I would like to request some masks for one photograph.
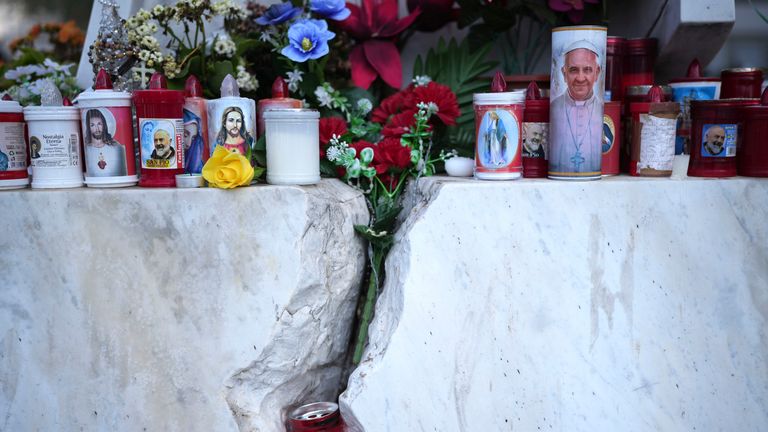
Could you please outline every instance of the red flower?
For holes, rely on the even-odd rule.
[[[438,112],[436,114],[445,125],[456,125],[456,119],[460,114],[460,112],[456,96],[448,86],[434,82],[431,82],[424,86],[415,87],[411,97],[414,106],[421,102],[428,103],[432,102],[436,104],[438,108]]]
[[[379,142],[374,149],[374,157],[373,164],[379,173],[381,164],[385,167],[384,171],[386,172],[393,168],[400,170],[408,168],[411,164],[411,152],[410,148],[402,145],[399,138],[389,137]]]
[[[334,134],[339,137],[347,133],[347,125],[344,119],[337,117],[328,117],[324,118],[321,118],[319,122],[319,136],[320,156],[322,159],[325,155],[325,150]]]
[[[413,23],[420,13],[418,9],[403,19],[398,19],[398,0],[362,0],[362,6],[346,3],[352,14],[345,20],[339,23],[339,27],[358,40],[358,44],[351,50],[350,57],[353,81],[359,88],[368,89],[373,81],[379,76],[391,87],[398,88],[402,85],[402,68],[400,55],[394,41],[397,36]]]
[[[415,125],[415,116],[416,110],[414,104],[414,109],[401,112],[392,116],[389,121],[382,129],[381,133],[385,138],[389,137],[398,139],[404,134],[409,132],[411,127]]]
[[[400,91],[382,100],[379,106],[372,111],[371,116],[371,121],[376,123],[383,124],[387,122],[391,116],[399,113],[406,99],[406,92],[409,91],[410,87],[405,90]]]
[[[570,20],[575,23],[581,22],[584,11],[584,2],[595,4],[599,3],[599,0],[548,0],[548,4],[551,9],[558,12],[567,12]]]

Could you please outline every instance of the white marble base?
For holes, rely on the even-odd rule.
[[[365,259],[365,247],[353,231],[353,223],[367,223],[367,210],[362,196],[339,182],[329,180],[312,187],[258,186],[233,190],[199,189],[154,189],[23,191],[0,193],[0,409],[0,431],[281,431],[283,410],[288,405],[335,398],[338,391]]]
[[[416,200],[387,262],[387,278],[371,330],[371,343],[340,401],[344,415],[361,431],[571,431],[766,431],[768,421],[768,181],[751,179],[646,179],[621,176],[593,182],[556,182],[544,180],[493,182],[439,178],[421,180]]]

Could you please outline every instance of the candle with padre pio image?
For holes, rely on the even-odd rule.
[[[134,153],[134,139],[131,106],[131,93],[114,90],[109,76],[103,68],[97,75],[93,91],[82,92],[77,98],[77,104],[80,109],[84,139],[85,166],[86,170],[85,182],[88,187],[123,187],[135,185],[138,181]]]
[[[184,164],[183,143],[183,115],[184,93],[180,91],[167,89],[167,80],[162,74],[156,72],[152,76],[148,90],[135,91],[133,98],[135,103],[139,137],[140,153],[141,175],[139,186],[146,187],[176,187],[175,175],[183,173]]]
[[[592,180],[601,178],[601,169],[603,130],[604,75],[607,28],[592,26],[579,26],[577,27],[557,27],[552,30],[552,51],[553,55],[550,92],[550,127],[549,178],[564,180]]]
[[[209,138],[211,155],[217,146],[222,146],[231,151],[236,151],[246,157],[251,158],[256,135],[256,103],[251,99],[240,97],[239,87],[233,75],[227,75],[221,86],[221,98],[208,101],[207,108],[209,123]]]

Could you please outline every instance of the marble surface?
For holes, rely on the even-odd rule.
[[[289,405],[333,398],[338,392],[364,265],[364,245],[353,232],[353,224],[366,222],[368,213],[362,196],[338,181],[327,180],[316,186],[300,187],[258,186],[227,191],[212,189],[157,189],[20,191],[0,193],[0,267],[4,279],[0,286],[0,431],[282,431],[282,409]]]
[[[377,431],[627,431],[765,431],[768,424],[768,193],[768,181],[752,179],[644,179],[617,177],[594,182],[559,182],[544,180],[488,182],[442,178],[422,179],[405,200],[410,208],[387,263],[387,280],[377,304],[369,346],[340,400],[341,410],[356,430]]]

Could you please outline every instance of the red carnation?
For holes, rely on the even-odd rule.
[[[383,124],[393,115],[397,114],[403,106],[406,99],[406,92],[410,92],[410,88],[405,89],[407,90],[400,91],[382,100],[379,106],[371,112],[371,121],[376,123]]]
[[[415,87],[411,96],[411,100],[416,104],[422,102],[427,103],[431,102],[437,104],[438,110],[437,115],[445,125],[456,125],[456,119],[460,114],[460,112],[456,96],[448,86],[434,82],[431,82],[424,86]]]
[[[339,117],[327,117],[325,118],[321,118],[319,122],[319,136],[320,156],[321,158],[325,156],[325,150],[334,134],[339,137],[347,133],[348,129],[345,120]]]
[[[395,138],[399,139],[403,134],[410,132],[411,127],[415,125],[415,117],[416,109],[415,108],[393,115],[390,119],[388,123],[383,127],[381,132],[382,136]]]
[[[401,170],[408,168],[411,164],[411,151],[409,147],[402,145],[399,138],[388,137],[379,142],[374,150],[374,165],[377,165],[377,173],[379,170],[378,165],[382,164],[387,166],[386,172],[391,168],[395,168]]]

